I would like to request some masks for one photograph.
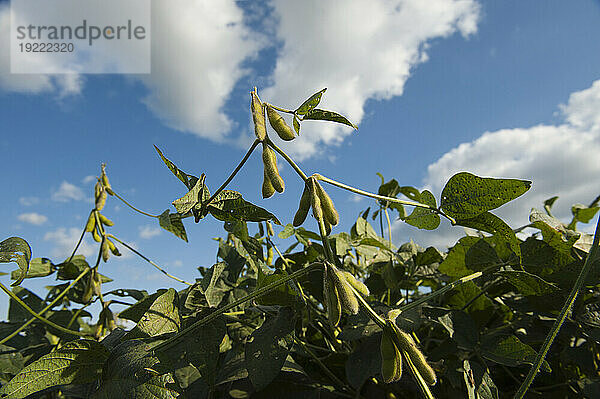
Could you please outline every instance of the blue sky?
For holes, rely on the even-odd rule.
[[[534,181],[531,192],[499,212],[515,226],[526,223],[529,209],[558,194],[557,216],[567,219],[573,202],[589,203],[600,191],[600,18],[600,2],[438,0],[315,2],[217,2],[187,1],[180,5],[164,1],[153,1],[152,75],[13,75],[8,70],[8,2],[0,2],[0,150],[2,154],[0,213],[0,238],[17,235],[30,242],[35,257],[46,256],[58,263],[68,255],[90,210],[94,179],[104,161],[114,189],[141,209],[158,215],[186,191],[164,166],[152,148],[154,143],[184,171],[198,175],[205,172],[210,189],[218,187],[243,155],[251,139],[248,91],[256,85],[263,100],[292,109],[316,90],[328,87],[321,106],[347,114],[360,128],[356,131],[317,123],[303,125],[302,137],[285,146],[308,174],[316,172],[371,191],[378,190],[378,172],[403,184],[431,188],[437,198],[447,178],[461,169],[488,176],[526,178]],[[223,235],[220,221],[186,222],[189,244],[158,228],[157,221],[134,213],[111,197],[103,213],[117,222],[112,232],[176,275],[191,281],[198,276],[196,267],[213,265],[217,246],[211,238]],[[262,177],[260,153],[255,154],[230,187],[279,216],[284,224],[292,219],[301,190],[300,182],[288,166],[280,167],[287,191],[264,201],[259,194]],[[102,272],[116,279],[115,286],[152,290],[167,286],[183,288],[124,250],[124,256],[103,266]],[[446,226],[431,234],[395,223],[394,238],[397,244],[413,238],[422,244],[451,245],[463,231]],[[329,191],[343,217],[336,231],[348,231],[360,211],[375,203],[333,188]],[[25,286],[41,291],[48,280],[26,281]],[[84,255],[94,253],[90,240],[83,247]],[[6,307],[7,297],[0,297],[0,308]],[[4,265],[0,271],[10,271],[14,265]]]

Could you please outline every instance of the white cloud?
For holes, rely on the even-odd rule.
[[[80,93],[83,86],[83,80],[81,75],[75,74],[50,75],[44,74],[10,74],[10,3],[0,4],[0,88],[7,91],[32,94],[51,93],[56,93],[61,97]]]
[[[202,137],[221,142],[232,127],[232,122],[222,109],[238,79],[248,72],[242,68],[243,61],[255,55],[262,46],[256,34],[244,25],[243,12],[233,0],[211,1],[202,0],[170,1],[153,1],[152,24],[152,74],[145,76],[140,76],[140,80],[149,88],[149,93],[144,100],[148,107],[161,118],[166,125],[174,129],[195,134]]]
[[[84,184],[88,184],[97,180],[96,176],[90,175],[89,175],[82,179],[82,183]]]
[[[51,196],[52,200],[59,202],[67,202],[72,200],[79,201],[85,198],[83,191],[78,187],[70,183],[63,181],[58,189],[59,190],[54,191]]]
[[[145,239],[150,239],[157,236],[161,234],[161,229],[157,227],[147,226],[140,226],[139,229],[139,234],[140,238]]]
[[[53,246],[50,252],[51,257],[61,260],[70,256],[81,235],[81,229],[74,227],[69,228],[61,227],[56,230],[48,232],[44,235],[44,241],[52,242]],[[87,233],[78,249],[77,253],[88,257],[97,254],[97,243],[92,243]]]
[[[24,206],[32,206],[38,204],[40,200],[36,197],[20,197],[19,199],[19,203]]]
[[[26,213],[20,214],[17,216],[18,220],[31,224],[36,225],[41,225],[45,223],[48,219],[45,215],[42,215],[38,213],[32,212],[34,213]]]
[[[446,153],[434,163],[430,165],[423,186],[430,189],[438,199],[443,186],[452,175],[460,171],[467,171],[482,176],[528,179],[533,182],[532,187],[526,194],[493,212],[507,220],[512,227],[528,224],[528,213],[531,207],[541,209],[545,199],[558,195],[559,199],[554,205],[552,214],[568,222],[571,217],[570,207],[575,203],[589,204],[600,192],[600,163],[597,158],[600,153],[600,117],[598,112],[600,97],[600,79],[589,88],[572,94],[567,104],[561,106],[566,123],[556,125],[540,125],[528,128],[504,129],[493,132],[487,132],[472,142],[462,144]],[[397,228],[402,237],[414,237],[437,245],[452,244],[454,239],[462,234],[461,228],[450,228],[446,226],[435,232],[423,232],[397,223]]]
[[[387,99],[401,95],[412,68],[428,59],[426,52],[430,40],[460,32],[464,37],[476,32],[480,6],[473,0],[437,0],[424,2],[420,0],[390,0],[322,1],[315,0],[299,2],[276,0],[274,4],[279,21],[277,37],[283,44],[278,56],[273,78],[273,86],[262,91],[262,98],[275,104],[293,108],[315,91],[328,87],[321,106],[342,113],[358,124],[363,117],[365,102],[369,99]],[[319,122],[318,129],[310,122],[303,125],[303,134],[288,149],[297,156],[307,157],[320,152],[323,144],[340,144],[353,130]]]

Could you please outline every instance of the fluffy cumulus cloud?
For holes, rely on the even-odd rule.
[[[85,196],[81,188],[69,182],[63,181],[57,190],[53,192],[51,197],[53,201],[62,202],[77,201],[84,200]]]
[[[528,128],[505,129],[486,133],[472,142],[460,144],[429,166],[423,185],[438,196],[447,180],[454,174],[461,171],[468,171],[481,176],[528,179],[533,182],[532,188],[523,196],[495,211],[500,216],[507,219],[514,228],[528,223],[528,210],[533,207],[541,209],[545,200],[556,195],[560,196],[553,208],[553,214],[565,221],[570,221],[570,207],[576,203],[588,204],[600,194],[600,163],[598,157],[600,149],[600,79],[589,88],[572,94],[566,105],[560,105],[565,122],[558,125],[539,125]],[[437,245],[451,244],[462,232],[459,228],[444,228],[434,233],[422,232],[397,223],[398,240],[410,237]]]
[[[170,127],[179,131],[189,132],[220,142],[232,128],[232,121],[224,112],[223,107],[238,79],[248,72],[243,68],[242,63],[250,57],[256,55],[261,46],[261,39],[244,24],[244,12],[233,0],[214,1],[202,0],[155,0],[152,4],[152,74],[140,78],[150,91],[143,101]]]
[[[147,226],[142,226],[140,227],[139,228],[139,234],[140,238],[145,239],[150,239],[157,236],[161,234],[161,229],[157,227]]]
[[[19,220],[26,223],[36,225],[41,225],[45,223],[48,219],[46,216],[38,213],[33,212],[31,213],[24,213],[20,214],[17,216],[18,220]]]
[[[44,241],[50,242],[53,246],[49,254],[58,262],[69,257],[72,252],[74,247],[78,241],[81,234],[81,229],[74,227],[68,228],[62,227],[52,231],[47,232],[44,236]],[[94,245],[86,235],[86,236],[79,247],[77,253],[89,257],[97,253],[96,245]]]
[[[83,84],[83,80],[81,75],[75,74],[50,75],[40,74],[10,74],[10,2],[0,3],[0,89],[7,91],[32,94],[53,93],[61,97],[69,95],[77,94],[81,91]]]
[[[365,102],[369,99],[388,99],[402,94],[405,83],[414,67],[427,59],[427,44],[433,39],[448,36],[458,32],[465,37],[476,32],[480,6],[473,0],[436,0],[424,2],[420,0],[359,0],[348,2],[342,0],[322,1],[314,0],[299,2],[276,0],[274,4],[276,16],[280,19],[276,29],[277,37],[282,44],[275,67],[272,86],[262,92],[262,96],[272,103],[292,107],[311,94],[308,90],[316,91],[324,87],[328,87],[322,106],[348,116],[353,122],[358,123],[363,118]],[[353,130],[329,125],[319,124],[318,128],[306,124],[303,134],[289,150],[299,157],[306,157],[317,153],[323,144],[338,144]]]

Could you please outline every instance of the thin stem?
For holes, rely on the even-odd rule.
[[[444,217],[448,219],[453,225],[457,222],[451,217],[442,212],[440,209],[424,204],[416,202],[397,199],[397,198],[383,196],[376,194],[370,193],[328,178],[319,174],[315,174],[314,176],[317,180],[321,180],[333,185],[351,192],[372,198],[385,201],[397,203],[405,205],[418,207],[431,210]]]
[[[416,382],[421,392],[425,398],[430,399],[435,399],[429,388],[428,384],[424,380],[420,373],[416,368],[407,352],[403,350],[402,355],[403,359],[408,366],[409,370]]]
[[[75,255],[77,250],[79,247],[83,239],[86,232],[84,226],[84,229],[83,229],[79,239],[73,251],[68,259],[65,263],[69,263]],[[94,209],[89,213],[91,214],[96,209]]]
[[[62,299],[71,288],[92,269],[86,268],[76,279],[72,281],[72,283],[68,286],[48,305],[44,309],[37,314],[42,315],[47,311],[53,307],[58,301]],[[34,317],[29,320],[23,324],[12,333],[8,336],[0,340],[0,344],[3,344],[11,339],[18,334],[33,322],[37,319]]]
[[[580,290],[583,285],[588,274],[597,258],[597,254],[600,237],[600,218],[599,216],[595,232],[593,243],[589,253],[573,287],[563,307],[550,332],[546,338],[536,357],[535,361],[526,378],[513,398],[518,399],[523,398],[526,392],[532,383],[540,368],[551,346],[574,303]]]
[[[264,103],[265,105],[270,107],[278,111],[291,114],[295,114],[295,111],[291,110],[290,110],[276,106],[272,104]]]
[[[186,285],[191,286],[193,284],[179,278],[170,274],[155,263],[126,243],[118,238],[111,234],[108,234],[109,237],[114,239],[142,258],[168,277]]]
[[[154,215],[143,211],[137,208],[128,202],[126,200],[113,190],[113,194],[125,204],[135,211],[146,216],[152,217],[154,218],[158,218],[161,216],[159,215]]]
[[[389,241],[390,249],[392,249],[392,231],[390,219],[387,207],[384,208],[386,219],[387,219],[388,231]]]
[[[478,278],[483,274],[481,272],[477,272],[470,275],[461,278],[433,292],[400,308],[401,312],[405,312],[417,307],[426,302],[434,298],[443,294],[459,285],[469,281]]]
[[[259,297],[284,284],[293,279],[297,278],[314,270],[318,267],[322,267],[322,263],[314,263],[291,274],[261,288],[254,291],[250,294],[216,310],[175,335],[157,346],[154,350],[157,351],[163,351],[173,346],[185,336],[195,331],[200,327],[210,322],[219,316],[245,302]]]
[[[211,203],[217,195],[221,193],[225,188],[232,180],[241,169],[252,153],[256,147],[260,143],[260,139],[255,139],[253,143],[243,158],[234,170],[221,186],[218,188],[204,205],[205,206]]]
[[[1,283],[0,284],[0,288],[12,299],[20,305],[29,313],[35,318],[48,325],[62,332],[63,332],[82,337],[88,336],[89,335],[78,331],[71,330],[56,324],[53,322],[41,316],[32,309],[14,293]]]
[[[347,285],[351,288],[360,304],[363,306],[369,315],[370,318],[382,329],[384,328],[386,324],[385,320],[378,315],[364,299],[360,293],[351,285]]]
[[[306,175],[289,156],[275,144],[267,137],[265,140],[266,143],[283,157],[303,180],[305,182],[308,178]]]

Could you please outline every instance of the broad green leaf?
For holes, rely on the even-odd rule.
[[[223,262],[219,262],[211,267],[208,271],[204,276],[200,284],[204,293],[207,302],[210,307],[214,307],[218,306],[221,302],[226,293],[221,285],[218,284],[218,282],[224,269],[226,268],[227,264]],[[230,289],[228,287],[227,291]]]
[[[12,347],[5,345],[0,344],[0,384],[5,385],[17,374],[22,370],[25,364],[25,360],[22,354],[16,349]],[[4,337],[4,334],[0,335]]]
[[[481,238],[468,249],[465,255],[465,266],[471,271],[481,271],[490,266],[501,264],[501,260],[493,247],[489,244],[485,238]]]
[[[224,203],[229,200],[233,200],[237,199],[242,198],[242,194],[236,191],[232,190],[223,190],[211,201],[210,205],[213,207],[217,208],[222,209]]]
[[[433,210],[417,207],[415,207],[412,213],[403,220],[407,223],[418,228],[428,230],[434,230],[440,225],[440,216]],[[421,197],[420,202],[435,208],[437,207],[436,200],[432,193],[425,189],[420,196]]]
[[[377,375],[381,369],[380,334],[368,337],[358,343],[355,349],[350,355],[345,363],[345,371],[349,384],[356,389],[361,389],[366,380]]]
[[[186,242],[188,242],[187,235],[186,231],[181,218],[181,215],[177,214],[171,214],[168,208],[159,217],[159,223],[160,227],[172,233]]]
[[[480,326],[483,325],[492,317],[494,309],[494,303],[481,290],[473,281],[469,281],[456,287],[451,291],[447,300],[447,305],[452,308],[457,309],[464,309]]]
[[[555,218],[547,215],[535,209],[532,209],[529,218],[532,226],[541,230],[545,242],[558,251],[567,255],[569,255],[573,246],[581,236],[581,233],[571,230],[564,224]]]
[[[557,293],[559,288],[537,276],[523,271],[500,271],[495,274],[505,277],[509,283],[517,289],[519,293],[528,296],[533,295],[538,296]]]
[[[150,341],[143,339],[133,339],[124,341],[111,351],[110,357],[106,361],[102,370],[102,375],[99,388],[91,397],[95,399],[112,399],[117,398],[140,399],[169,399],[179,397],[178,393],[169,387],[176,382],[170,373],[160,374],[159,369],[159,359],[154,355],[152,350],[161,341]]]
[[[178,213],[182,214],[182,215],[195,208],[198,204],[200,208],[210,197],[209,189],[204,185],[205,177],[203,173],[201,178],[197,180],[196,184],[191,188],[189,192],[182,197],[172,202]]]
[[[102,344],[91,340],[78,340],[66,343],[62,348],[43,356],[26,367],[7,384],[0,388],[0,396],[10,398],[19,399],[48,388],[70,384],[83,384],[93,382],[99,377],[104,363],[109,358],[109,353]]]
[[[160,335],[179,331],[180,326],[179,303],[177,292],[172,287],[168,291],[156,298],[140,319],[135,327],[127,335],[127,339],[138,338],[154,337]]]
[[[44,304],[41,298],[31,291],[22,287],[13,287],[12,292],[33,310],[37,312],[41,311],[44,306]],[[11,298],[9,299],[8,321],[15,323],[24,322],[30,319],[33,316],[28,312],[18,303]]]
[[[304,115],[303,120],[325,120],[347,125],[355,129],[358,129],[358,127],[352,123],[345,117],[335,112],[315,108],[309,112]]]
[[[424,251],[418,253],[415,257],[415,264],[418,266],[425,266],[430,265],[434,263],[438,263],[443,262],[444,256],[437,248],[433,247],[429,247]]]
[[[468,399],[499,399],[499,393],[498,389],[491,378],[488,370],[476,362],[469,362],[469,360],[464,360],[463,365],[463,374],[466,386],[467,387]]]
[[[16,262],[21,271],[20,275],[11,286],[18,286],[28,274],[29,266],[31,258],[31,249],[28,243],[24,239],[17,237],[11,237],[0,242],[0,263],[5,263]]]
[[[256,299],[256,302],[262,305],[273,305],[288,306],[293,304],[296,299],[296,293],[288,284],[284,284],[264,295]],[[288,273],[282,270],[277,270],[271,274],[265,274],[259,269],[256,289],[257,290],[286,277]]]
[[[62,280],[72,280],[76,278],[85,270],[90,267],[88,263],[83,255],[75,255],[68,262],[69,258],[56,266],[58,270],[57,279]]]
[[[156,292],[141,299],[136,303],[120,312],[118,316],[121,318],[127,319],[137,323],[147,311],[157,298],[166,292],[168,290],[162,289]]]
[[[165,164],[169,169],[188,189],[192,189],[196,183],[196,181],[199,179],[194,176],[187,174],[181,170],[172,162],[166,158],[158,147],[154,145],[155,150],[157,151],[160,157]]]
[[[227,265],[227,269],[228,273],[227,279],[230,283],[235,284],[246,262],[245,256],[242,256],[234,246],[220,239],[219,244],[218,257],[222,259]]]
[[[497,208],[506,203],[524,194],[531,186],[531,182],[526,180],[485,178],[479,177],[467,172],[460,172],[451,177],[442,191],[441,196],[441,203],[440,207],[447,215],[457,219],[465,219],[472,218],[487,211]]]
[[[327,89],[326,87],[320,91],[314,94],[305,101],[295,110],[295,114],[300,115],[304,115],[314,109],[318,105],[320,101],[322,96]]]
[[[477,344],[479,340],[479,336],[478,327],[470,316],[462,310],[451,310],[437,317],[438,322],[446,329],[452,339],[459,345],[470,350],[472,350]]]
[[[582,204],[574,204],[571,209],[573,216],[573,220],[569,226],[570,229],[575,230],[577,222],[585,223],[589,223],[590,221],[596,214],[600,208],[600,207],[596,206],[590,208]]]
[[[519,259],[521,259],[520,244],[513,230],[503,220],[489,212],[484,212],[475,217],[467,219],[456,219],[457,224],[463,226],[490,233],[507,243],[512,251],[516,254]]]
[[[192,364],[200,373],[204,382],[210,386],[214,385],[219,368],[219,348],[224,338],[227,331],[225,323],[222,318],[218,318],[210,323],[201,327],[192,334],[185,335],[175,346],[164,351],[157,352],[157,356],[167,365],[180,365],[183,360]]]
[[[212,216],[219,220],[226,221],[232,221],[239,220],[249,222],[259,222],[271,220],[277,225],[281,225],[280,221],[271,213],[264,209],[244,200],[241,196],[240,198],[229,199],[214,203],[209,204],[208,210]]]
[[[286,239],[294,235],[295,229],[291,223],[287,223],[283,230],[278,233],[278,237],[281,239]]]
[[[454,278],[458,278],[469,275],[473,272],[466,267],[466,256],[467,252],[474,244],[481,239],[477,237],[465,236],[458,241],[451,249],[446,257],[439,266],[438,270],[442,273]]]
[[[36,258],[31,260],[30,264],[29,269],[25,278],[29,278],[44,277],[49,275],[53,273],[56,268],[49,259],[45,258]],[[22,273],[22,270],[15,270],[11,272],[11,279],[15,280],[19,278]]]
[[[482,338],[481,347],[481,352],[483,357],[491,361],[508,366],[513,367],[525,364],[532,365],[537,355],[535,350],[528,345],[522,342],[515,336],[490,336]],[[542,366],[542,370],[547,372],[551,371],[549,364],[544,360]]]
[[[224,222],[224,230],[232,234],[242,241],[246,241],[249,240],[249,235],[248,231],[247,222],[238,220],[233,221],[228,221]]]
[[[245,354],[246,366],[250,380],[257,390],[265,388],[279,373],[293,344],[293,337],[292,332],[295,324],[294,313],[291,308],[283,307],[279,311],[276,317],[267,319],[260,328],[253,332],[250,342],[246,344]]]

